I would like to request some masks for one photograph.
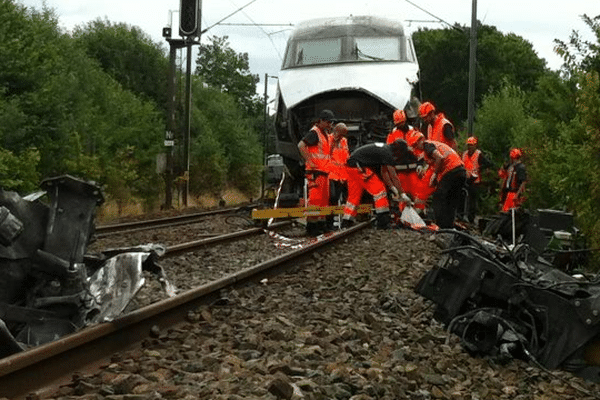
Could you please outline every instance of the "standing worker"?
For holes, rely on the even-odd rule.
[[[315,206],[324,208],[329,205],[329,180],[328,176],[330,167],[330,155],[329,136],[332,126],[332,122],[334,115],[332,111],[325,109],[321,111],[317,121],[309,131],[298,144],[298,148],[301,156],[305,162],[305,176],[308,188],[308,193],[307,206]],[[307,216],[306,232],[310,236],[316,236],[327,231],[327,228],[324,215]]]
[[[360,147],[353,152],[347,162],[348,184],[348,197],[344,211],[342,227],[347,227],[352,225],[357,214],[357,208],[359,206],[364,190],[373,196],[378,230],[390,228],[390,220],[389,203],[386,186],[390,189],[399,200],[410,204],[410,198],[404,193],[396,174],[394,166],[398,161],[398,155],[406,150],[406,144],[402,139],[388,145],[380,143],[368,144]]]
[[[429,140],[425,140],[424,135],[420,133],[409,139],[408,145],[412,147],[415,153],[423,153],[425,160],[433,171],[429,185],[436,188],[433,194],[433,199],[432,203],[436,224],[443,229],[448,229],[453,228],[457,209],[460,203],[461,193],[465,183],[466,173],[461,157],[454,150],[444,143]]]
[[[400,156],[396,168],[396,172],[403,188],[414,200],[414,205],[416,209],[425,210],[429,196],[433,193],[433,189],[429,187],[429,182],[421,178],[417,172],[420,166],[422,169],[423,160],[407,149],[406,154]],[[394,128],[387,137],[386,142],[389,145],[399,139],[406,141],[420,132],[409,125],[404,110],[396,110],[392,116],[394,123]],[[400,208],[404,210],[404,204],[400,204]]]
[[[503,179],[501,189],[501,196],[502,212],[507,212],[511,209],[519,208],[525,199],[524,194],[527,177],[526,166],[521,162],[522,152],[519,148],[512,148],[509,153],[510,161],[508,165],[499,170],[499,176]]]
[[[427,125],[427,140],[440,142],[444,143],[456,151],[457,149],[457,144],[455,138],[455,130],[453,125],[445,116],[442,112],[438,112],[431,102],[423,102],[419,108],[419,116]]]
[[[329,204],[336,205],[340,202],[344,203],[347,196],[347,178],[346,163],[350,155],[347,139],[348,128],[345,124],[340,122],[334,126],[333,133],[329,135],[330,143],[330,169],[329,174],[330,196]],[[333,229],[333,216],[326,216],[328,229]]]
[[[467,148],[468,149],[463,152],[462,157],[466,172],[466,183],[467,195],[466,199],[467,205],[466,217],[470,223],[474,223],[475,217],[477,212],[478,194],[478,188],[481,182],[481,172],[492,164],[490,162],[485,156],[478,147],[478,141],[476,137],[471,136],[466,140]]]

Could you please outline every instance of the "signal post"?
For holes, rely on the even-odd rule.
[[[163,36],[169,42],[170,50],[170,65],[168,85],[168,120],[164,143],[167,155],[167,166],[165,176],[166,189],[165,198],[165,208],[172,208],[172,191],[174,176],[173,148],[175,144],[175,134],[177,130],[176,113],[176,58],[177,50],[187,46],[186,79],[185,91],[184,120],[182,132],[183,142],[182,167],[185,187],[183,191],[183,205],[188,206],[189,184],[191,115],[191,69],[192,45],[200,43],[195,38],[200,36],[201,30],[201,8],[202,0],[180,0],[180,8],[179,35],[181,39],[171,39],[172,31],[170,27],[163,28]]]

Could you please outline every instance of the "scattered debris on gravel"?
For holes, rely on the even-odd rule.
[[[219,302],[189,314],[187,323],[164,331],[153,329],[140,348],[117,354],[94,375],[78,374],[54,396],[58,399],[229,399],[345,399],[356,400],[379,399],[597,399],[598,386],[564,372],[547,372],[517,359],[503,366],[469,356],[463,349],[457,337],[447,333],[442,325],[432,319],[432,303],[416,294],[414,288],[421,276],[438,262],[441,252],[429,235],[409,230],[380,231],[368,229],[320,251],[298,263],[292,271],[252,286],[225,293]],[[225,265],[233,260],[242,263],[259,262],[259,254],[271,253],[275,247],[264,234],[259,242],[233,245],[213,255],[210,249],[198,256],[181,259],[177,272],[166,270],[169,277],[185,273],[179,280],[203,275],[208,267],[219,268],[218,259]]]

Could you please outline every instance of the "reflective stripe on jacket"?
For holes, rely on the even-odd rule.
[[[468,150],[463,153],[462,160],[464,164],[466,171],[467,175],[467,179],[475,176],[474,183],[480,183],[481,181],[479,169],[480,169],[479,161],[479,157],[481,153],[480,149],[476,149],[471,156],[468,154]]]
[[[328,136],[321,131],[317,126],[314,126],[310,129],[318,134],[319,140],[318,144],[313,146],[308,146],[306,147],[309,157],[305,162],[305,171],[311,171],[315,170],[319,171],[328,172],[329,168],[330,153]]]

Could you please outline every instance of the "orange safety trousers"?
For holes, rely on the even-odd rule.
[[[435,187],[430,187],[429,183],[434,170],[429,167],[423,177],[419,177],[416,170],[406,171],[398,171],[397,175],[403,190],[413,198],[415,208],[425,210],[428,198],[432,195],[436,188]],[[400,205],[401,211],[404,207]]]
[[[329,182],[328,175],[323,173],[310,173],[306,173],[307,185],[308,206],[325,207],[329,206]],[[326,219],[323,216],[307,216],[307,222],[315,222]]]
[[[377,214],[384,212],[389,211],[389,202],[387,196],[387,191],[385,185],[379,177],[368,167],[363,167],[364,173],[357,168],[352,168],[347,168],[348,178],[348,195],[346,204],[344,210],[344,217],[355,217],[357,214],[357,208],[360,204],[363,192],[366,191],[373,196],[375,210]]]

